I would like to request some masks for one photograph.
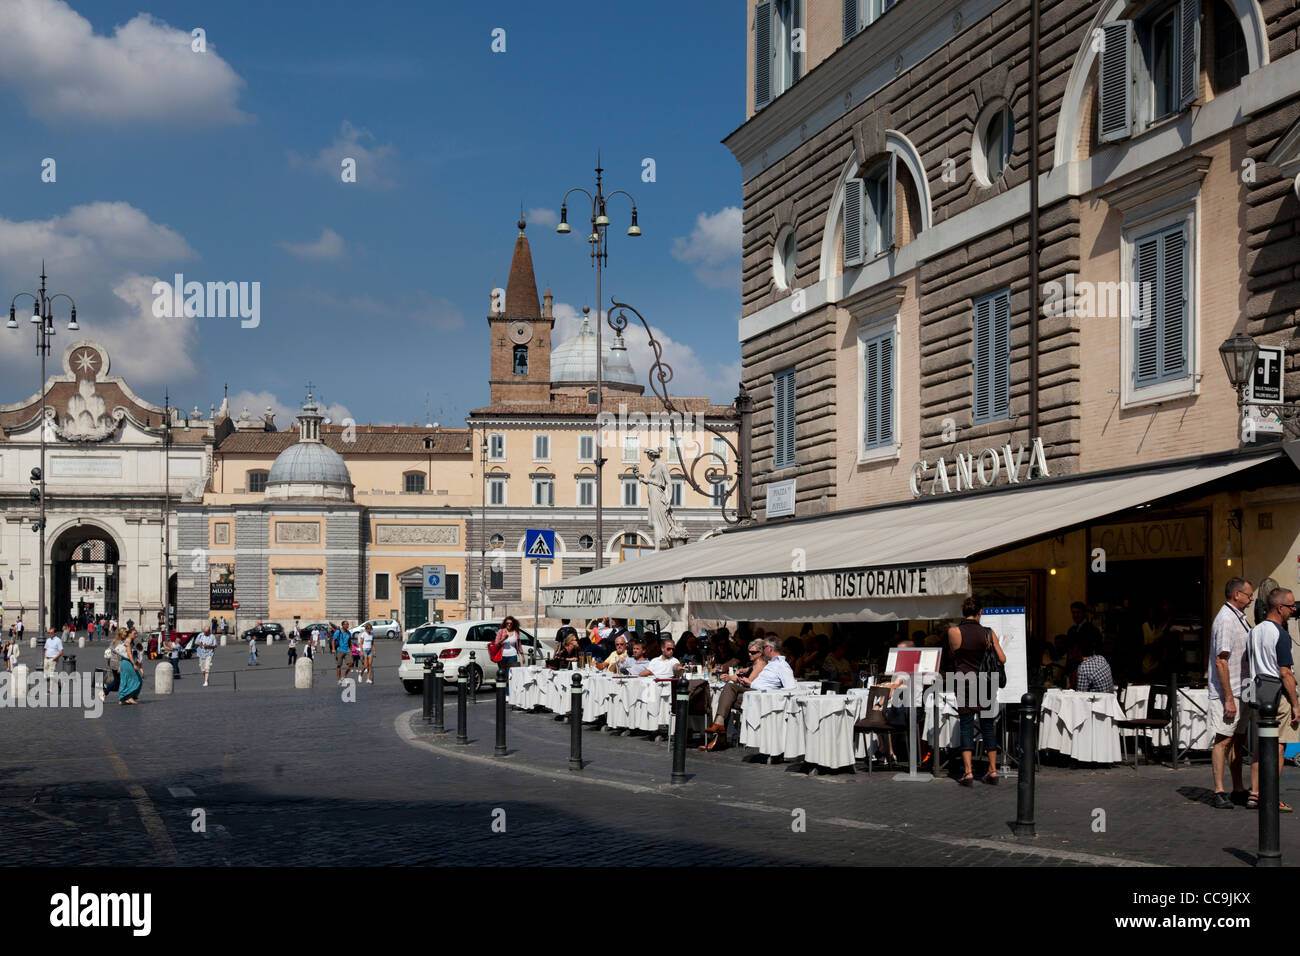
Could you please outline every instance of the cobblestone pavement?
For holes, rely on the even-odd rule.
[[[0,843],[0,863],[117,865],[664,864],[1083,865],[1130,864],[1241,866],[1250,862],[1257,842],[1256,815],[1247,810],[1213,811],[1208,806],[1209,767],[1088,770],[1044,767],[1039,776],[1036,839],[1017,839],[1009,833],[1017,805],[1014,778],[997,787],[960,788],[949,778],[917,785],[865,772],[809,776],[789,766],[746,763],[740,751],[688,754],[689,783],[671,785],[668,745],[590,731],[584,734],[585,770],[568,771],[569,728],[546,714],[509,713],[509,756],[494,759],[494,706],[486,693],[469,709],[470,746],[455,747],[453,734],[435,739],[418,717],[419,698],[406,694],[396,679],[397,645],[383,643],[374,684],[356,687],[356,702],[344,702],[332,668],[319,661],[313,690],[296,692],[281,646],[262,653],[263,666],[247,669],[239,646],[221,649],[211,688],[203,688],[192,660],[170,698],[153,695],[152,664],[140,705],[123,708],[110,699],[100,719],[86,720],[79,709],[5,709],[5,746],[0,755],[0,812],[9,839]],[[1300,859],[1299,823],[1283,815],[1283,859]],[[1300,771],[1285,770],[1283,797],[1300,787]],[[454,698],[448,697],[448,730],[455,729]]]

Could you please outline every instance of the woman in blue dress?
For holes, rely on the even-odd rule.
[[[136,630],[132,628],[115,644],[114,651],[120,658],[120,683],[118,697],[120,705],[135,704],[142,688],[142,681],[140,675],[140,665],[135,654],[135,644]],[[121,628],[118,635],[122,634]]]

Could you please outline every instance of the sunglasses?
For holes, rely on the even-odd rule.
[[[757,655],[761,653],[761,651],[755,650],[751,650],[748,652],[750,656]]]

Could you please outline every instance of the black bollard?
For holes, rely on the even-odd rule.
[[[572,681],[570,721],[571,725],[571,751],[569,763],[569,770],[583,770],[582,749],[582,675],[574,673]]]
[[[433,665],[432,680],[433,687],[432,692],[433,698],[432,729],[435,734],[445,734],[445,710],[443,673],[444,667],[440,660],[436,660]]]
[[[467,726],[467,667],[461,666],[457,672],[457,719],[458,723],[455,743],[459,745],[468,745]]]
[[[1036,833],[1034,818],[1036,754],[1037,744],[1038,699],[1031,693],[1026,693],[1020,700],[1020,728],[1021,758],[1018,777],[1017,817],[1012,831],[1018,836],[1034,837]]]
[[[432,719],[433,680],[432,669],[432,663],[429,659],[424,664],[422,712],[422,717],[425,723],[430,723]]]
[[[684,677],[676,681],[675,714],[671,783],[676,784],[686,783],[687,779],[685,768],[687,741],[689,730],[689,683]]]
[[[1262,867],[1281,867],[1280,834],[1280,790],[1278,745],[1279,727],[1277,712],[1277,700],[1266,700],[1259,701],[1258,736],[1255,758],[1259,765],[1259,796],[1258,821],[1259,844],[1256,865]]]
[[[468,674],[472,675],[477,665],[475,661],[476,655],[475,651],[471,650],[469,653],[470,662]],[[477,694],[476,692],[469,695],[471,701],[476,703],[477,699]]]
[[[506,722],[507,712],[506,701],[507,681],[506,672],[499,672],[496,684],[496,740],[494,754],[498,756],[503,756],[507,754],[506,737]]]

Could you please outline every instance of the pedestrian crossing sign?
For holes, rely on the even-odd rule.
[[[553,561],[555,554],[555,530],[543,529],[527,529],[525,537],[525,556],[534,560],[546,562]]]

